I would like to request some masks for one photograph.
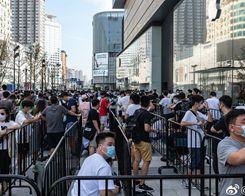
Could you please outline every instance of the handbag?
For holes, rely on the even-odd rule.
[[[83,131],[83,137],[91,141],[92,139],[93,141],[94,136],[95,138],[96,130],[95,129],[88,127],[85,126],[84,130]]]

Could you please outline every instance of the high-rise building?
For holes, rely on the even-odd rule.
[[[57,17],[55,16],[50,15],[46,15],[45,26],[45,49],[46,57],[49,63],[49,65],[55,66],[60,63],[61,59],[61,44],[62,46],[61,39],[62,39],[61,34],[61,24],[57,21]]]
[[[53,80],[56,81],[56,85],[60,84],[62,79],[61,74],[62,76],[61,57],[61,38],[62,40],[61,33],[61,24],[57,21],[57,17],[52,15],[46,15],[45,22],[45,51],[46,59],[48,62],[48,66],[50,71],[51,71],[50,75]]]
[[[122,38],[123,28],[123,21],[124,11],[111,11],[109,12],[105,12],[97,13],[93,18],[93,70],[92,74],[93,78],[93,83],[95,87],[104,88],[108,88],[113,89],[116,85],[116,55],[121,51],[123,47],[122,42],[123,36]]]
[[[176,29],[175,34],[177,43],[183,45],[194,45],[205,42],[206,40],[206,1],[202,0],[184,0],[176,10],[174,14],[175,16],[174,24]]]
[[[12,40],[21,44],[31,44],[35,43],[40,45],[43,49],[44,48],[45,32],[44,26],[45,18],[45,0],[9,0],[11,1],[12,23]]]
[[[8,0],[1,0],[0,3],[0,40],[9,40],[11,37],[11,12],[10,1]]]

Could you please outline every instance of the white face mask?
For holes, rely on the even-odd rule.
[[[0,121],[5,121],[6,119],[6,115],[4,115],[0,114]]]
[[[29,115],[32,111],[32,109],[28,110],[28,111]]]

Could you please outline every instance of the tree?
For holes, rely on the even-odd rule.
[[[11,59],[10,45],[9,44],[6,40],[0,40],[0,84],[1,86],[5,78],[7,71],[9,63]]]

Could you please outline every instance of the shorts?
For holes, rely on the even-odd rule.
[[[189,169],[194,170],[201,169],[201,148],[190,148],[190,160],[191,158],[190,162]]]
[[[96,148],[97,146],[96,139],[97,135],[96,133],[93,139],[93,140],[90,141],[89,146],[89,147],[93,147]]]
[[[11,158],[9,156],[7,148],[6,150],[0,150],[0,174],[9,174],[10,172],[10,168]]]
[[[136,144],[134,144],[133,150],[134,156],[136,161],[140,161],[143,160],[145,162],[150,162],[152,159],[152,147],[151,143],[146,142],[142,141],[140,143]]]
[[[107,125],[108,117],[106,116],[101,116],[100,119],[100,123],[106,125]]]
[[[47,133],[47,138],[48,146],[51,150],[51,148],[55,148],[58,144],[60,140],[64,134],[63,132],[59,133]]]

